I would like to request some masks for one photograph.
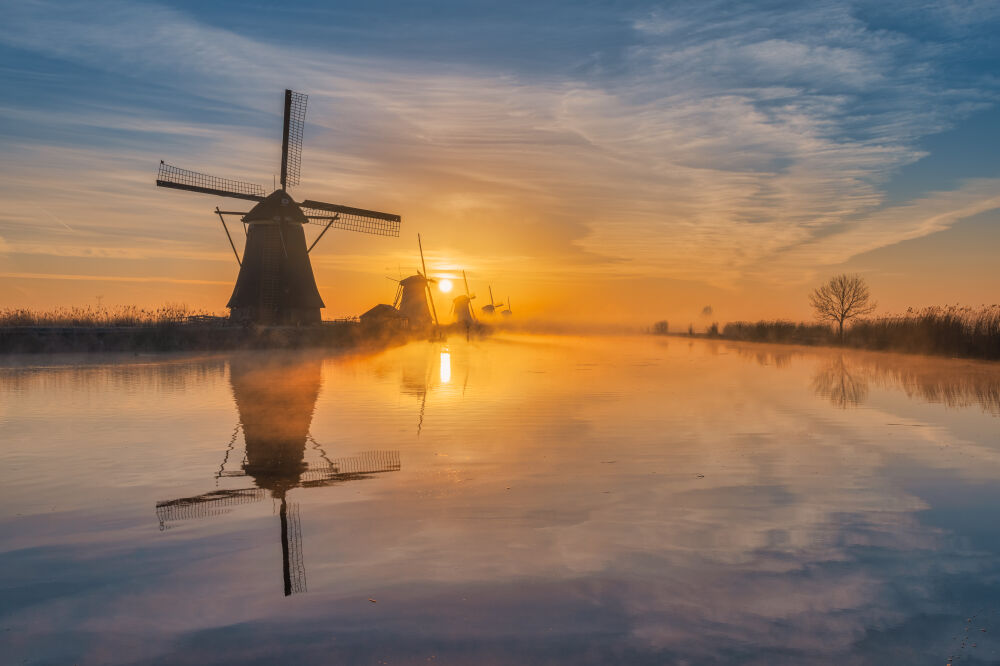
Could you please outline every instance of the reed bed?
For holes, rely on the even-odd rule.
[[[206,312],[192,310],[182,304],[169,304],[153,309],[149,309],[132,306],[120,306],[107,308],[93,307],[76,307],[42,311],[26,308],[12,308],[0,309],[0,327],[64,327],[87,328],[124,327],[152,327],[183,322],[192,317],[207,316]]]
[[[934,307],[917,310],[911,309],[901,315],[889,315],[858,320],[845,329],[844,339],[840,340],[834,328],[823,324],[806,324],[780,320],[751,322],[731,322],[724,327],[721,338],[758,342],[816,345],[841,345],[849,347],[877,350],[956,356],[996,360],[1000,359],[1000,304],[975,308],[958,306]]]
[[[149,309],[132,306],[108,308],[80,307],[41,311],[23,308],[0,309],[0,355],[22,353],[45,354],[63,352],[123,352],[196,351],[249,349],[350,348],[383,348],[410,339],[398,330],[363,330],[355,317],[326,321],[314,326],[262,326],[234,323],[225,318],[190,309],[184,305],[168,304],[158,308]]]
[[[836,334],[831,326],[824,324],[812,324],[798,323],[782,320],[763,320],[755,322],[730,322],[724,326],[721,337],[728,339],[757,342],[793,344],[808,344],[817,345],[832,344],[837,341]]]
[[[1000,359],[1000,304],[976,308],[953,306],[928,308],[917,311],[911,310],[902,315],[873,318],[859,321],[852,325],[846,337],[848,345],[872,349],[960,356],[991,359]]]

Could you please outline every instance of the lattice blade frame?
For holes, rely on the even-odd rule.
[[[243,489],[213,491],[199,496],[156,502],[156,509],[157,516],[161,523],[173,521],[207,517],[229,512],[233,506],[261,501],[267,497],[267,491],[259,488],[247,488]]]
[[[329,482],[362,478],[368,475],[397,471],[401,470],[400,456],[399,451],[367,451],[351,457],[345,457],[331,460],[327,466],[311,467],[300,475],[303,486],[316,485],[322,485]]]
[[[261,201],[266,197],[266,192],[262,186],[250,183],[213,176],[180,168],[167,164],[161,160],[158,171],[156,185],[158,186],[254,201]]]
[[[286,89],[285,98],[283,141],[281,176],[282,186],[286,188],[300,184],[301,162],[301,157],[304,127],[308,96],[305,94]]]
[[[399,237],[401,218],[397,215],[310,200],[306,200],[299,205],[311,223],[326,226],[332,217],[331,213],[340,215],[331,226],[335,228],[374,235],[392,237]]]
[[[301,522],[298,503],[287,503],[283,500],[281,507],[283,559],[283,572],[285,587],[285,596],[307,592],[306,572],[303,555]]]

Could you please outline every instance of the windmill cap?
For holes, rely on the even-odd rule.
[[[279,189],[271,194],[251,209],[243,219],[244,222],[252,223],[297,223],[304,224],[308,221],[301,209],[286,191]]]

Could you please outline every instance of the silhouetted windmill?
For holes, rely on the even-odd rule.
[[[422,249],[422,239],[418,233],[418,246],[420,254],[422,272],[418,270],[416,274],[400,280],[393,306],[398,308],[399,312],[408,319],[411,330],[422,330],[439,325],[430,284],[436,284],[437,280],[427,276],[426,264]]]
[[[512,312],[510,304],[510,300],[508,296],[507,301],[507,309],[503,310],[501,313],[504,317],[508,317],[512,316]]]
[[[492,294],[492,289],[490,284],[488,287],[490,298],[490,302],[486,305],[481,308],[482,312],[488,315],[492,315],[496,313],[496,308],[503,307],[504,304],[502,302],[496,303]]]
[[[465,271],[462,272],[465,289],[465,293],[454,298],[453,303],[453,308],[456,322],[470,328],[477,323],[474,311],[471,306],[471,302],[476,296],[470,292]]]
[[[320,361],[289,363],[276,359],[269,365],[263,365],[254,358],[230,363],[230,379],[240,419],[216,478],[251,477],[256,487],[216,490],[196,496],[156,502],[156,512],[162,530],[168,522],[219,515],[231,511],[234,506],[261,501],[269,497],[280,501],[279,514],[281,530],[282,574],[285,596],[307,590],[298,505],[287,500],[288,492],[295,488],[308,488],[367,478],[374,474],[400,470],[399,452],[395,451],[370,451],[355,456],[331,460],[309,434],[312,417],[321,382]],[[245,443],[245,452],[238,469],[227,469],[230,453],[242,427]],[[307,464],[305,457],[307,440],[311,442],[323,461],[316,465]]]
[[[284,99],[284,117],[280,174],[281,187],[267,196],[262,186],[207,175],[171,166],[161,160],[156,183],[160,186],[258,202],[248,213],[216,210],[241,268],[228,305],[232,319],[264,323],[294,324],[321,321],[320,309],[325,307],[318,291],[308,254],[331,227],[375,235],[398,237],[401,218],[396,215],[313,200],[294,201],[286,189],[299,183],[303,131],[307,101],[306,95],[286,89]],[[242,260],[226,226],[225,215],[239,215],[247,235]],[[325,227],[307,249],[303,227],[307,222]]]

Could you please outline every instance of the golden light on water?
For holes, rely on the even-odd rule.
[[[451,280],[447,279],[441,279],[439,282],[439,288],[441,292],[446,293],[450,292],[452,289],[452,284]]]
[[[451,376],[451,357],[449,351],[443,350],[440,355],[440,381],[442,384],[450,382]]]

